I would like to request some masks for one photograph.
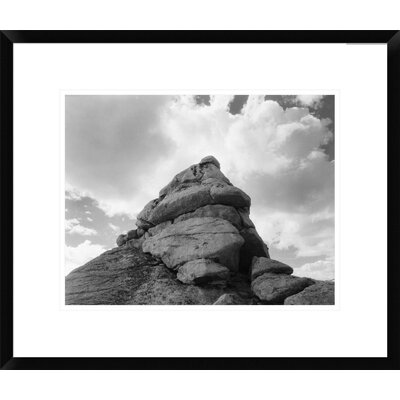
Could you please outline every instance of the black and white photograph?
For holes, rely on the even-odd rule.
[[[65,274],[65,305],[335,305],[335,128],[335,94],[200,94],[122,94],[66,94],[65,99]]]
[[[248,382],[240,392],[231,377],[221,385],[240,396],[258,396],[253,390],[256,370],[286,371],[274,394],[282,394],[282,383],[294,388],[288,395],[326,393],[326,387],[337,387],[336,377],[321,384],[314,374],[324,370],[378,370],[399,368],[399,275],[394,253],[397,230],[396,214],[398,169],[399,94],[400,32],[356,30],[190,31],[126,31],[122,30],[0,31],[1,81],[0,101],[2,202],[1,279],[1,366],[11,370],[159,370],[186,395],[197,385],[186,380],[192,370],[211,370],[219,384],[226,370],[248,373]],[[313,370],[311,382],[293,380],[300,370]],[[211,382],[201,378],[214,395]],[[179,371],[177,380],[166,371]],[[115,384],[105,394],[115,394]]]

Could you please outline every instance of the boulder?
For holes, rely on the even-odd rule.
[[[177,275],[177,279],[186,284],[195,284],[214,283],[218,283],[225,282],[229,277],[230,273],[228,268],[211,260],[205,259],[197,259],[186,263],[179,267]]]
[[[218,167],[217,167],[212,163],[208,163],[206,164],[199,164],[199,170],[201,174],[201,179],[202,184],[216,183],[218,182],[222,184],[232,185],[227,177],[222,173]]]
[[[139,237],[137,233],[137,230],[135,229],[133,230],[131,230],[127,232],[127,239],[128,241],[132,239],[137,239]]]
[[[317,281],[316,283],[306,288],[302,291],[296,294],[286,298],[284,302],[285,305],[335,305],[335,300],[334,291],[335,287],[334,282],[328,281]]]
[[[150,215],[154,207],[158,204],[159,200],[160,199],[153,199],[145,205],[144,209],[138,214],[136,224],[137,227],[146,230],[153,226],[155,225],[149,222]]]
[[[305,289],[307,287],[314,284],[314,280],[307,278],[301,278],[283,274],[279,274],[265,273],[254,280],[251,285],[251,289],[256,296],[266,304],[283,304],[284,300],[288,297],[298,293]]]
[[[241,224],[241,220],[239,215],[235,208],[230,206],[220,205],[208,205],[201,207],[192,212],[181,215],[174,220],[174,224],[175,223],[187,220],[191,218],[196,218],[211,217],[223,219],[228,221],[237,228],[240,229]]]
[[[207,156],[201,159],[200,164],[205,164],[210,163],[214,165],[219,169],[220,169],[220,164],[218,160],[213,156],[209,155],[211,156]]]
[[[251,280],[254,280],[260,276],[266,273],[282,274],[291,275],[293,272],[293,268],[281,262],[264,257],[253,257],[251,269]]]
[[[264,257],[269,258],[268,248],[267,248],[262,239],[258,234],[255,228],[248,228],[240,231],[240,233],[244,240],[244,244],[240,250],[240,271],[246,274],[249,270],[254,256],[260,257]]]
[[[154,203],[154,207],[152,209],[146,216],[148,222],[152,224],[152,226],[159,224],[168,220],[172,220],[183,214],[193,211],[201,207],[212,203],[209,186],[199,185],[190,186],[178,191],[172,192],[158,202]],[[141,213],[138,218],[141,217]]]
[[[154,256],[162,259],[165,264],[170,268],[175,268],[189,261],[204,258],[210,259],[225,266],[232,271],[237,271],[239,263],[239,251],[244,242],[237,229],[230,223],[222,219],[206,217],[204,218],[194,218],[171,225],[164,229],[159,233],[148,238],[144,242],[142,247],[144,252],[150,253]]]
[[[122,234],[118,236],[116,240],[117,245],[120,246],[124,245],[127,241],[127,236],[126,234]]]
[[[193,165],[174,176],[170,183],[163,188],[159,193],[159,197],[164,197],[169,194],[173,192],[189,186],[198,184],[203,183],[206,181],[214,180],[223,183],[230,184],[229,180],[225,176],[220,170],[217,164],[219,165],[218,161],[214,158],[215,162],[201,162],[198,164]]]
[[[237,208],[244,207],[250,207],[251,201],[250,197],[240,189],[233,186],[220,184],[211,185],[210,193],[212,200],[212,204],[221,204],[233,206]]]

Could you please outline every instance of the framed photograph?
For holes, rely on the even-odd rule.
[[[1,367],[7,369],[398,369],[400,365],[400,319],[399,272],[393,253],[399,224],[394,209],[400,199],[393,187],[400,171],[394,152],[399,146],[400,33],[396,31],[4,31],[0,33],[1,213]]]

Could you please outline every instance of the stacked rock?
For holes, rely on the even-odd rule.
[[[168,268],[175,270],[180,281],[187,284],[218,283],[226,281],[232,272],[248,273],[254,256],[269,258],[268,247],[262,240],[249,216],[251,201],[249,196],[230,182],[221,171],[219,162],[212,156],[207,156],[201,160],[199,164],[195,164],[176,175],[169,184],[160,191],[159,197],[149,202],[138,215],[136,224],[138,228],[118,237],[117,242],[119,246],[126,245],[141,249],[157,258],[161,259]]]
[[[286,299],[301,292],[309,286],[314,285],[315,281],[311,279],[292,276],[293,270],[291,267],[278,261],[263,257],[254,257],[251,268],[251,287],[254,294],[262,301],[266,304],[284,304],[282,303],[288,304],[285,299]]]

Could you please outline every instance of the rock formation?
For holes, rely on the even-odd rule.
[[[142,246],[143,251],[161,259],[167,267],[177,271],[177,277],[187,283],[191,268],[200,273],[199,262],[192,263],[196,260],[207,260],[207,265],[203,262],[201,270],[212,280],[209,270],[211,266],[210,261],[219,264],[219,269],[226,268],[224,276],[228,277],[230,272],[248,272],[253,256],[269,257],[268,248],[256,231],[255,227],[249,216],[251,201],[249,196],[230,182],[221,171],[219,162],[212,156],[208,156],[175,176],[170,183],[161,190],[158,198],[151,200],[137,216],[137,230],[124,236],[119,236],[117,240],[118,246],[134,240]],[[221,272],[216,275],[216,280],[220,281]]]
[[[332,284],[328,286],[311,279],[292,276],[293,271],[291,267],[270,258],[268,248],[259,235],[250,217],[251,198],[230,182],[221,171],[219,162],[212,156],[208,156],[175,176],[170,183],[161,190],[158,197],[150,201],[137,216],[137,228],[119,236],[116,240],[118,247],[105,253],[83,266],[71,272],[66,279],[66,304],[204,304],[225,305],[248,304],[334,304]]]

